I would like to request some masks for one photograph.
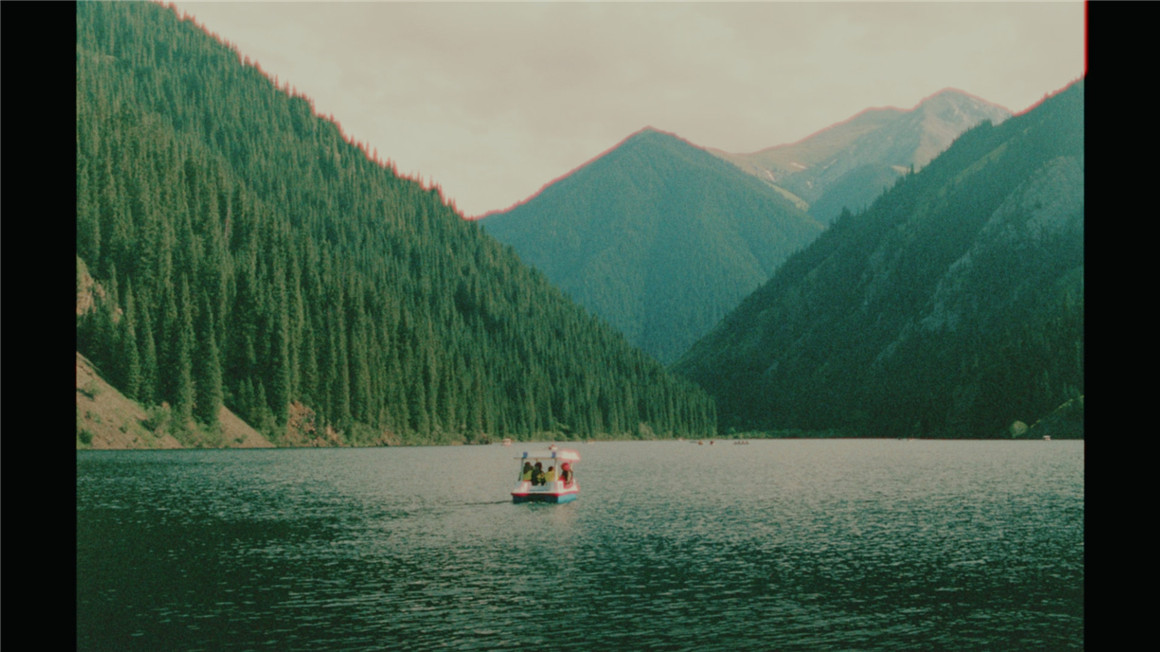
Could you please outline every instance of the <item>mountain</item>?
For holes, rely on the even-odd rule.
[[[1084,393],[1084,84],[1082,79],[1035,107],[998,125],[984,123],[969,130],[920,171],[906,174],[862,213],[844,213],[820,238],[796,255],[673,366],[716,396],[722,428],[835,430],[849,435],[987,437],[1008,433],[1013,422],[1033,423]]]
[[[512,247],[522,260],[542,271],[554,284],[621,332],[632,343],[663,362],[672,362],[744,297],[759,286],[786,257],[819,235],[823,227],[774,189],[707,152],[671,134],[647,128],[628,137],[616,147],[512,209],[484,217],[480,222],[488,233]]]
[[[830,127],[797,143],[776,146],[747,154],[733,154],[714,149],[710,151],[793,197],[818,220],[828,225],[845,208],[858,211],[868,205],[900,176],[911,169],[918,170],[947,148],[958,135],[983,121],[999,124],[1011,115],[1008,110],[956,90],[948,89],[927,98],[910,110],[887,108],[866,110],[844,122]]]
[[[222,406],[276,445],[361,445],[482,442],[494,438],[703,435],[715,432],[715,405],[703,391],[634,348],[444,201],[438,189],[422,187],[345,135],[333,118],[318,116],[309,101],[172,8],[153,3],[86,2],[76,5],[76,236],[78,304],[75,345],[97,374],[185,445],[204,445],[223,433]],[[77,447],[100,434],[83,432],[79,401]],[[193,441],[191,431],[209,435]]]

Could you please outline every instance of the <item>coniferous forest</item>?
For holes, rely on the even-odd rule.
[[[480,220],[486,232],[513,247],[523,260],[537,268],[570,296],[625,334],[628,340],[666,364],[673,362],[771,274],[792,253],[817,238],[825,228],[770,185],[674,135],[644,128],[603,156],[548,187],[523,204]]]
[[[1021,425],[1033,428],[1063,406],[1080,419],[1060,435],[1082,436],[1085,347],[1084,308],[1084,82],[1082,78],[1027,112],[994,125],[986,121],[961,135],[947,150],[919,172],[907,173],[862,213],[844,212],[819,239],[784,263],[769,279],[672,367],[709,389],[717,399],[722,429],[765,430],[791,427],[864,436],[990,437],[1019,435]]]
[[[618,333],[585,312],[444,200],[439,190],[398,175],[391,163],[345,135],[333,117],[316,116],[311,102],[170,7],[149,3],[81,2],[76,7],[76,236],[78,287],[89,277],[102,289],[77,321],[77,347],[118,390],[145,406],[166,406],[177,431],[193,421],[211,429],[224,405],[279,444],[289,425],[321,439],[326,431],[339,444],[450,443],[550,433],[557,437],[710,435],[716,430],[716,407],[706,393],[631,346]]]

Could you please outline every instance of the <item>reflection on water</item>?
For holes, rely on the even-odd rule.
[[[321,450],[77,452],[78,649],[474,649],[569,645],[583,649],[656,648],[697,649],[1079,649],[1083,647],[1083,442],[753,441],[749,446],[698,446],[680,442],[603,443],[577,446],[584,458],[575,468],[583,489],[580,500],[566,505],[510,504],[519,446]]]

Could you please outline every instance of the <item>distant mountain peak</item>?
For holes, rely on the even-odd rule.
[[[644,140],[650,140],[655,142],[678,141],[695,148],[702,149],[701,147],[693,143],[673,132],[666,131],[652,126],[645,126],[630,135],[608,151],[612,151],[631,141]]]
[[[901,174],[910,169],[919,169],[948,147],[961,133],[985,120],[997,125],[1012,115],[1009,110],[958,89],[948,87],[930,95],[908,110],[891,107],[869,108],[795,143],[767,148],[748,154],[732,154],[716,150],[709,151],[803,203],[814,217],[826,223],[838,215],[843,207],[858,211],[875,198]]]
[[[957,89],[947,88],[924,99],[915,106],[911,113],[918,115],[935,115],[946,121],[962,123],[972,125],[981,119],[990,120],[996,125],[1012,115],[1011,111],[1006,108]]]
[[[995,107],[1002,112],[1011,113],[1009,109],[957,88],[947,87],[925,98],[915,105],[915,109],[929,105],[935,105],[946,102],[960,103],[964,102]]]
[[[650,125],[641,128],[634,132],[628,137],[631,138],[643,134],[654,133],[672,135],[672,134],[659,129]]]
[[[764,280],[785,258],[823,232],[823,227],[777,191],[677,135],[649,126],[636,131],[603,154],[543,188],[539,193],[513,208],[483,217],[484,230],[514,249],[523,261],[536,267],[567,294],[623,333],[628,341],[665,363],[673,360]]]
[[[612,154],[630,144],[654,142],[679,141],[691,147],[702,149],[673,133],[649,125],[641,128],[625,137],[613,145],[561,175],[547,182],[538,190],[527,198],[516,202],[505,208],[497,209],[469,218],[473,221],[481,221],[494,216],[507,213],[532,201],[548,189],[570,178]]]

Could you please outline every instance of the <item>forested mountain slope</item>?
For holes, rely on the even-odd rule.
[[[710,434],[715,428],[714,404],[700,389],[664,369],[555,289],[547,280],[443,201],[439,192],[402,177],[343,134],[335,121],[314,115],[311,103],[169,8],[151,3],[80,2],[77,6],[77,256],[106,292],[77,319],[77,347],[122,393],[146,405],[169,405],[179,428],[193,420],[212,425],[223,403],[277,443],[285,443],[290,418],[296,431],[349,444],[474,441],[486,437],[551,432],[564,438],[611,434]]]
[[[582,167],[512,209],[481,219],[486,231],[513,247],[524,261],[536,267],[573,298],[625,334],[628,340],[665,363],[672,362],[767,278],[781,261],[819,235],[823,227],[769,186],[682,139],[650,128],[637,132],[604,155]]]
[[[842,215],[816,242],[792,258],[674,366],[716,396],[722,427],[832,429],[851,435],[985,437],[1006,433],[1013,421],[1031,423],[1084,392],[1084,85],[1082,79],[1029,111],[995,126],[987,122],[968,131],[921,171],[907,175],[862,213]]]

